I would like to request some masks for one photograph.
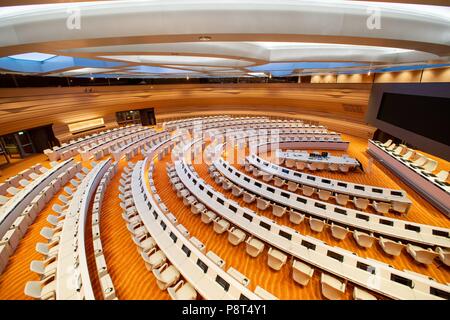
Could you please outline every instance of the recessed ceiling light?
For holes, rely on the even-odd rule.
[[[209,36],[200,36],[199,39],[201,41],[210,41],[211,39],[211,37]]]

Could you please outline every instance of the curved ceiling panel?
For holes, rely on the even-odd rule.
[[[101,68],[109,70],[103,76],[119,74],[157,76],[168,74],[172,77],[229,75],[238,76],[257,76],[266,75],[285,76],[301,74],[304,67],[277,69],[263,68],[276,63],[324,62],[330,66],[313,68],[319,72],[357,72],[356,68],[375,71],[400,66],[415,68],[449,64],[450,51],[450,7],[396,3],[334,0],[280,0],[275,2],[267,0],[154,0],[150,1],[120,0],[4,7],[0,11],[0,48],[4,56],[0,58],[0,69],[10,72],[35,73],[50,75],[69,76],[75,68]],[[361,65],[337,65],[337,62],[353,62]],[[173,69],[155,72],[145,67]],[[90,64],[85,61],[97,61]]]

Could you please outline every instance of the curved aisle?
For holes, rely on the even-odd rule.
[[[119,181],[125,165],[127,161],[123,160],[118,164],[118,171],[111,181],[106,190],[102,207],[100,223],[102,244],[106,262],[107,262],[108,270],[114,284],[117,295],[120,300],[135,300],[146,299],[144,300],[171,299],[166,291],[162,291],[158,288],[155,278],[151,272],[147,270],[141,256],[138,254],[136,245],[132,240],[130,234],[122,217],[122,210],[119,205]],[[132,159],[133,162],[143,159],[139,156]]]
[[[309,284],[304,288],[297,284],[292,280],[291,267],[287,264],[279,271],[275,271],[269,268],[267,264],[267,246],[262,254],[256,258],[251,258],[245,251],[245,245],[243,242],[237,247],[230,244],[227,239],[227,233],[219,235],[214,232],[212,224],[206,225],[201,222],[200,215],[195,215],[191,213],[190,208],[184,206],[182,200],[177,198],[175,193],[172,189],[166,173],[166,163],[171,162],[170,154],[159,161],[155,162],[154,180],[156,189],[161,198],[168,208],[176,217],[179,223],[183,224],[189,231],[191,235],[196,237],[205,244],[207,251],[212,250],[226,262],[225,266],[226,270],[231,266],[243,274],[251,280],[249,286],[253,291],[257,284],[280,299],[306,300],[309,299],[324,299],[321,293],[320,284],[320,277],[318,273],[314,275]],[[207,165],[195,165],[195,168],[205,180],[207,173]],[[347,290],[344,299],[351,299],[351,294],[352,290]]]

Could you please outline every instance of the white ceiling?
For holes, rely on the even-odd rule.
[[[183,76],[190,72],[206,76],[217,75],[223,72],[245,75],[255,71],[250,68],[274,63],[295,62],[353,62],[365,64],[371,68],[379,64],[394,66],[400,64],[449,64],[450,48],[450,7],[378,2],[327,0],[212,0],[119,0],[4,7],[0,8],[0,52],[5,52],[4,57],[32,52],[102,61],[102,63],[79,60],[61,66],[62,72],[51,72],[46,74],[66,76],[70,74],[70,69],[94,68],[111,69],[109,62],[123,62],[118,66],[113,68],[111,73],[124,73],[124,67],[155,67],[180,69]],[[25,66],[10,67],[14,61],[0,62],[0,68],[7,72],[27,71]],[[67,22],[76,12],[80,12],[80,29],[67,28]],[[366,23],[374,12],[379,13],[380,28],[370,29]],[[346,71],[346,66],[328,68],[337,71]],[[152,69],[147,74],[166,74]],[[210,41],[200,41],[207,36]]]

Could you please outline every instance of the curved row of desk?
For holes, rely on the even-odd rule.
[[[396,299],[448,299],[450,295],[449,287],[431,280],[427,277],[405,271],[401,271],[378,261],[359,257],[348,251],[340,248],[330,246],[316,239],[302,235],[290,228],[276,224],[274,221],[258,215],[250,209],[241,207],[234,201],[230,200],[200,179],[193,173],[183,159],[175,163],[177,174],[189,192],[211,210],[253,236],[286,253],[297,259],[335,275],[388,297]],[[191,146],[185,148],[185,154],[189,153]],[[198,143],[198,139],[192,143]]]
[[[140,217],[149,233],[156,242],[158,247],[164,252],[170,262],[195,289],[204,299],[259,299],[261,298],[222,269],[208,257],[203,252],[204,248],[199,248],[196,244],[198,243],[187,237],[173,222],[163,210],[160,203],[155,200],[155,194],[150,192],[148,188],[145,184],[145,173],[154,157],[157,157],[158,149],[162,149],[163,145],[158,145],[149,152],[145,160],[137,163],[133,171],[132,180],[132,190],[134,203]]]

